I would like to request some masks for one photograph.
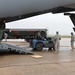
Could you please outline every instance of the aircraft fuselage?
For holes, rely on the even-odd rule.
[[[54,8],[56,7],[63,6],[75,3],[75,0],[0,0],[0,18],[11,17],[22,15],[23,15],[27,14],[41,11]]]

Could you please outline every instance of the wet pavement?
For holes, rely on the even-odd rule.
[[[60,42],[60,49],[58,53],[54,53],[54,51],[47,51],[47,49],[45,49],[42,51],[34,51],[36,50],[32,51],[36,53],[35,55],[39,55],[44,57],[38,58],[33,58],[32,55],[23,55],[19,54],[21,55],[14,53],[4,53],[0,55],[0,75],[75,75],[75,51],[71,51],[70,43],[70,39],[69,38],[67,39],[62,38],[62,40]],[[19,41],[21,42],[17,41],[17,42],[15,41],[11,42],[13,41],[4,42],[3,40],[3,43],[8,43],[14,45],[21,46],[19,47],[24,47],[28,49],[32,49],[27,47],[29,46],[29,44],[24,42],[25,41]]]

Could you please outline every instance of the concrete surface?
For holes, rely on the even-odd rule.
[[[59,53],[55,54],[53,51],[49,51],[47,52],[45,48],[43,51],[33,51],[37,54],[36,55],[44,56],[42,58],[38,58],[38,59],[32,57],[32,55],[21,55],[13,53],[4,53],[0,55],[0,75],[75,75],[75,51],[71,51],[70,44],[70,39],[65,39],[62,38],[61,42],[60,40],[60,48]],[[29,44],[22,41],[18,42],[10,42],[12,41],[4,42],[3,40],[3,43],[7,43],[19,46],[25,47],[27,48]],[[30,49],[29,47],[28,49]]]

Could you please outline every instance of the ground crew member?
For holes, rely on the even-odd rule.
[[[0,44],[3,38],[4,34],[3,35],[4,32],[1,28],[0,31]]]
[[[53,39],[54,43],[55,47],[54,45],[55,52],[56,54],[59,50],[60,42],[61,38],[58,31],[57,30],[55,37]]]
[[[71,39],[70,43],[71,41],[71,47],[73,51],[74,49],[74,45],[75,37],[72,31],[71,34]]]
[[[43,40],[44,38],[43,36],[42,38],[41,31],[39,31],[36,36],[37,39],[39,40]]]
[[[6,33],[4,33],[5,39],[6,42],[7,40],[8,34]]]

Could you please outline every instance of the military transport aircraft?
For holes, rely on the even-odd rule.
[[[5,27],[5,23],[18,20],[34,16],[42,14],[51,12],[54,13],[59,13],[64,12],[75,11],[75,0],[0,0],[0,42],[3,38]],[[31,52],[25,49],[10,45],[6,44],[1,44],[0,51],[4,52],[2,51],[9,51],[7,52],[12,51],[17,52],[21,54],[22,52],[22,54],[26,54],[30,53],[33,54],[33,52]],[[75,24],[75,14],[64,13],[66,14],[64,15],[70,15],[70,17],[74,24]]]
[[[18,20],[30,17],[42,14],[50,12],[54,13],[58,13],[71,11],[75,11],[75,0],[0,0],[0,27],[1,29],[5,29],[5,23]]]

